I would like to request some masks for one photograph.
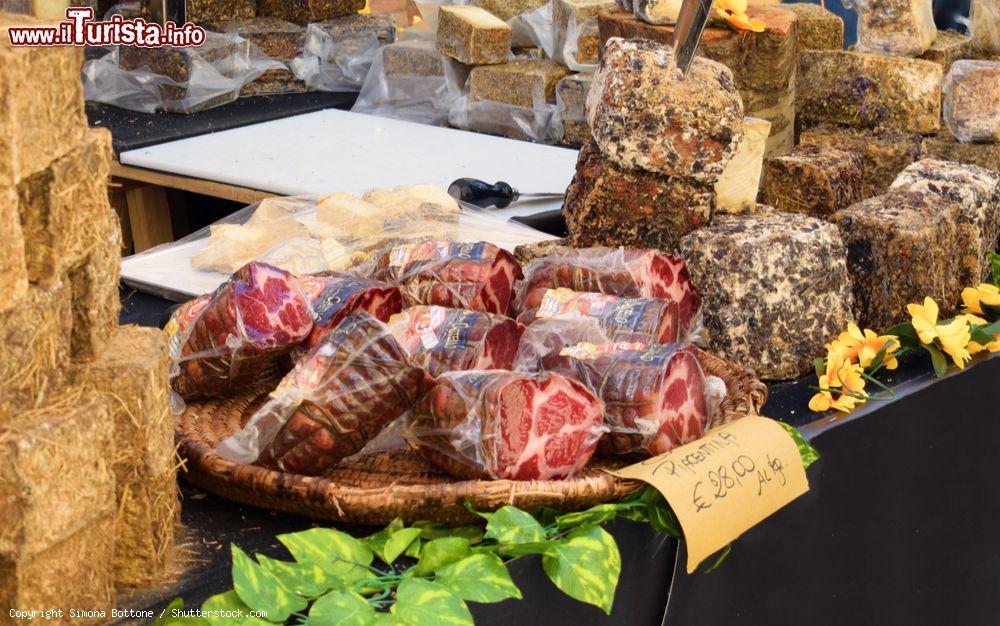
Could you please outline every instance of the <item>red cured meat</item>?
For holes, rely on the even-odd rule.
[[[522,275],[520,266],[508,252],[488,243],[425,242],[398,245],[391,248],[379,258],[370,277],[396,285],[401,289],[406,307],[419,304],[469,309],[502,315],[510,313],[514,284]]]
[[[385,322],[402,309],[402,296],[395,286],[349,274],[333,272],[299,277],[302,288],[309,299],[315,318],[313,329],[304,345],[306,349],[314,347],[334,328],[345,318],[358,312],[363,311],[381,321]]]
[[[565,351],[575,359],[579,378],[600,396],[606,407],[605,422],[611,431],[602,438],[598,449],[603,453],[625,454],[630,453],[660,454],[700,438],[707,428],[709,413],[705,395],[705,377],[695,351],[689,346],[649,346],[640,350],[621,349],[617,346],[580,344],[577,349]]]
[[[410,409],[426,390],[430,381],[419,368],[410,363],[406,353],[383,324],[364,312],[346,319],[300,360],[271,395],[272,399],[254,414],[242,432],[221,443],[217,452],[225,458],[243,462],[257,461],[261,465],[288,472],[311,475],[321,474],[335,466],[339,461],[359,451],[388,424]],[[252,453],[259,449],[259,457],[254,459]]]
[[[500,369],[510,370],[524,328],[520,323],[508,318],[477,311],[430,306],[415,306],[407,309],[390,320],[389,327],[396,339],[411,356],[411,360],[434,378],[448,371]]]
[[[547,290],[538,308],[523,312],[517,317],[520,323],[529,324],[538,319],[561,317],[582,317],[595,319],[609,340],[615,342],[640,342],[656,344],[674,343],[680,340],[680,318],[678,303],[664,298],[629,298],[590,292],[577,292],[564,288]]]
[[[552,317],[537,319],[526,327],[521,339],[513,364],[512,370],[531,373],[542,372],[554,372],[573,377],[577,376],[576,361],[570,357],[559,354],[564,349],[582,343],[601,344],[611,342],[594,318],[582,317]]]
[[[680,258],[652,250],[629,250],[622,248],[586,248],[534,259],[524,268],[525,278],[518,290],[517,312],[522,312],[538,307],[548,289],[563,287],[582,292],[594,292],[624,297],[665,298],[678,303],[681,335],[685,337],[696,323],[701,300],[691,283],[688,271]]]
[[[468,478],[486,477],[519,480],[545,480],[566,478],[580,471],[588,462],[604,429],[602,425],[603,408],[601,402],[581,383],[556,374],[544,373],[534,375],[500,371],[476,371],[445,373],[415,409],[410,428],[410,437],[427,459],[457,477]]]
[[[312,317],[308,302],[296,278],[283,270],[263,263],[251,262],[238,270],[212,294],[211,298],[179,334],[179,341],[173,355],[176,366],[171,382],[173,389],[185,399],[223,395],[239,389],[274,365],[277,360],[306,338],[312,329]]]

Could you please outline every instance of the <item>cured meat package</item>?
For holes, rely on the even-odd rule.
[[[411,409],[426,390],[430,381],[419,367],[415,366],[384,324],[363,312],[344,320],[301,359],[270,395],[269,400],[254,413],[242,430],[220,443],[215,452],[224,458],[238,463],[254,463],[287,472],[311,475],[323,474],[343,459],[359,451],[387,425]]]
[[[383,323],[402,309],[402,297],[398,289],[394,286],[349,274],[334,272],[299,277],[302,288],[308,298],[315,316],[313,329],[303,346],[306,350],[319,344],[324,337],[347,317],[363,310]]]
[[[576,363],[573,358],[562,354],[563,350],[581,343],[603,344],[612,343],[610,339],[600,326],[597,319],[586,317],[566,317],[540,318],[528,325],[522,335],[512,367],[515,371],[532,373],[545,372],[554,372],[573,377],[577,376]]]
[[[171,339],[171,388],[185,400],[224,395],[243,388],[274,366],[278,359],[307,337],[314,326],[309,303],[297,279],[285,271],[263,263],[251,262],[239,269],[209,297],[196,299],[176,312],[171,325],[174,333]]]
[[[552,373],[530,374],[493,370],[487,371],[453,372],[443,374],[414,410],[408,429],[408,439],[428,460],[457,477],[526,480],[566,479],[584,468],[594,452],[598,441],[606,429],[603,424],[603,404],[586,386],[577,381]]]
[[[397,285],[402,293],[405,305],[425,304],[468,309],[501,315],[509,314],[515,283],[522,275],[520,266],[507,251],[487,242],[465,243],[446,241],[428,241],[395,245],[384,251],[371,270],[370,278]]]
[[[431,306],[413,306],[389,319],[389,327],[394,336],[411,357],[413,362],[435,378],[448,371],[510,369],[514,359],[524,327],[512,319],[477,311]]]
[[[706,379],[695,349],[677,344],[642,347],[617,344],[582,344],[564,349],[561,354],[574,360],[578,378],[597,394],[605,404],[605,422],[610,431],[599,443],[600,453],[658,455],[700,438],[708,428],[711,410]]]
[[[693,286],[682,259],[653,250],[639,250],[595,247],[579,249],[534,259],[524,267],[525,278],[518,286],[516,310],[520,313],[539,307],[548,290],[563,287],[579,292],[592,292],[630,298],[665,298],[677,302],[680,321],[680,335],[685,336],[698,325],[700,297]]]

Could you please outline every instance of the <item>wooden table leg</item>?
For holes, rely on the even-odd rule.
[[[170,210],[165,188],[157,185],[138,185],[127,187],[125,192],[135,251],[138,253],[160,244],[174,241]]]

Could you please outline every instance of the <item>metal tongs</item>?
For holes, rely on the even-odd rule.
[[[673,51],[676,64],[683,74],[687,75],[706,26],[712,11],[713,0],[683,0],[674,31],[673,46]]]

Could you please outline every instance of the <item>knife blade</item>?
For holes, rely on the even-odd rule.
[[[676,64],[683,74],[687,74],[689,70],[712,10],[713,0],[683,0],[674,31],[673,51]]]

